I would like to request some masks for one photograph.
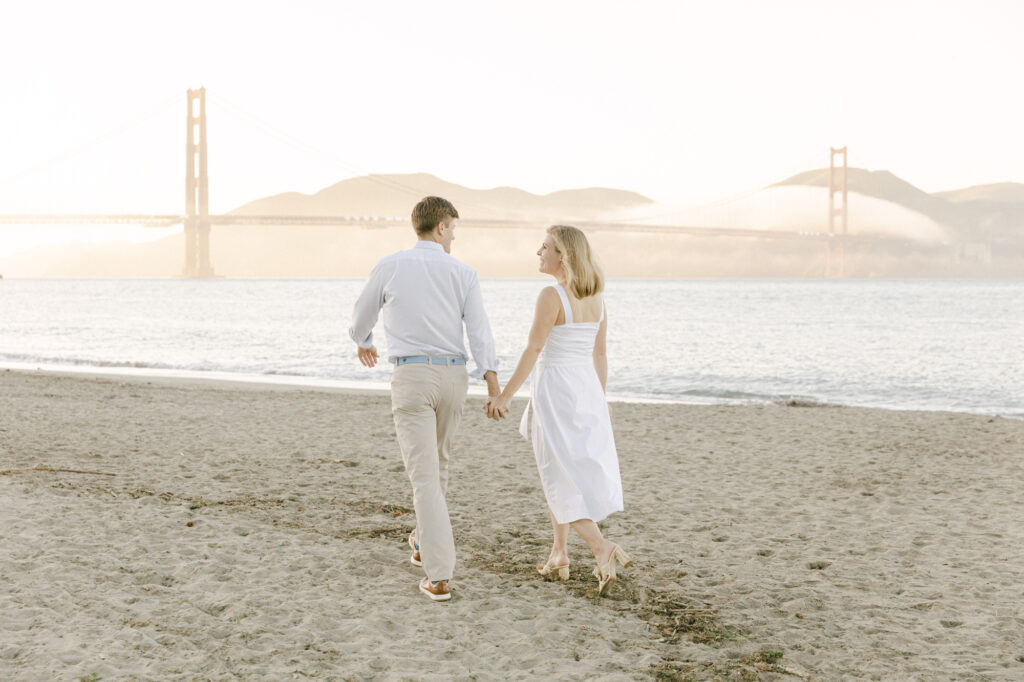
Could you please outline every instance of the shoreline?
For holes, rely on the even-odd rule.
[[[202,387],[265,391],[315,391],[353,395],[383,395],[389,393],[389,387],[383,383],[360,382],[285,375],[262,375],[194,370],[126,367],[106,367],[90,365],[59,365],[43,363],[22,363],[0,362],[0,370],[25,374],[57,377],[102,379],[180,387]]]
[[[256,390],[317,391],[355,395],[390,395],[390,384],[383,382],[364,382],[294,375],[264,375],[197,370],[126,367],[106,367],[90,365],[60,365],[44,363],[0,362],[0,372],[6,371],[59,377],[112,379],[166,385],[235,388]],[[640,398],[613,395],[607,399],[609,403],[668,405],[722,405],[739,403],[684,401],[654,398]],[[470,384],[467,397],[486,397],[486,386]],[[529,398],[528,385],[515,394],[516,398]],[[766,401],[748,404],[770,404]]]
[[[107,367],[91,365],[65,365],[0,361],[0,373],[5,371],[58,377],[93,378],[172,386],[275,391],[314,391],[355,395],[390,395],[390,385],[385,382],[357,381],[294,375],[275,375],[136,367]],[[713,398],[684,400],[647,397],[618,396],[614,394],[608,397],[608,402],[614,404],[747,407],[768,406],[806,408],[837,408],[879,410],[890,412],[931,413],[948,413],[1024,421],[1024,415],[1006,414],[944,408],[916,408],[880,405],[854,405],[827,402],[798,396],[780,397],[776,399],[725,399]],[[486,386],[471,383],[466,397],[486,397]],[[516,393],[516,398],[529,399],[528,383]]]

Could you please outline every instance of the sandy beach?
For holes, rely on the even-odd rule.
[[[532,568],[546,557],[550,529],[531,449],[515,432],[524,402],[500,425],[483,418],[480,398],[469,398],[454,460],[449,500],[459,556],[451,603],[434,605],[416,591],[420,570],[409,564],[405,536],[413,526],[411,492],[400,461],[387,395],[0,371],[0,678],[7,680],[347,680],[548,679],[1007,680],[1024,678],[1024,422],[978,415],[794,406],[745,407],[615,404],[614,417],[627,508],[602,526],[637,559],[607,598],[595,597],[590,554],[575,536],[569,583],[545,583]]]

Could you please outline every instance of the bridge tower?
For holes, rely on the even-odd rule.
[[[184,225],[185,247],[185,262],[183,276],[191,278],[206,278],[214,275],[210,259],[209,243],[210,227],[208,200],[209,196],[205,99],[205,88],[187,91],[186,187],[186,212]]]
[[[845,244],[848,231],[847,194],[847,147],[838,148],[830,148],[829,195],[829,219],[825,277],[845,277]],[[837,237],[835,225],[837,215],[841,218],[841,234]],[[841,206],[836,206],[836,194],[841,194]],[[842,167],[837,167],[836,158],[842,155]]]

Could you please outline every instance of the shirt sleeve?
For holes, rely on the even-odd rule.
[[[370,348],[373,344],[373,335],[372,331],[377,322],[380,310],[384,302],[384,281],[381,263],[378,263],[373,269],[363,290],[355,302],[352,317],[352,323],[349,329],[349,335],[360,348]]]
[[[470,376],[481,379],[487,371],[497,371],[498,361],[490,325],[484,307],[477,274],[473,272],[463,312],[463,318],[469,342],[471,354],[476,365],[476,369],[470,372]]]

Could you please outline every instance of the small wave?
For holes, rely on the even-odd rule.
[[[686,396],[736,401],[759,402],[757,403],[770,402],[778,397],[777,396],[726,389],[690,389],[683,392],[679,395]]]
[[[808,398],[791,396],[786,398],[773,401],[773,404],[785,407],[816,408],[832,408],[843,407],[843,405]]]
[[[132,360],[116,360],[74,357],[58,357],[27,354],[8,353],[0,356],[0,363],[13,363],[21,365],[29,365],[34,364],[83,368],[115,369],[124,368],[146,370],[162,370],[197,372],[216,372],[232,374],[249,374],[275,376],[302,376],[314,379],[329,378],[303,371],[287,371],[272,369],[263,369],[258,366],[247,367],[243,365],[234,366],[212,363],[176,364],[172,363]]]
[[[617,395],[644,398],[660,399],[684,402],[694,400],[701,402],[710,401],[752,403],[768,403],[781,397],[776,395],[749,392],[732,389],[704,388],[697,388],[682,390],[674,387],[638,386],[634,383],[616,387],[614,390]]]
[[[0,362],[7,362],[23,364],[30,364],[35,363],[51,365],[60,365],[80,367],[121,368],[154,369],[189,369],[163,363],[153,363],[137,361],[116,361],[97,359],[92,359],[61,357],[52,357],[24,354],[5,354],[0,357]]]
[[[634,402],[643,403],[662,403],[696,405],[764,405],[771,404],[772,400],[778,397],[739,391],[717,390],[694,390],[678,391],[654,389],[638,390],[634,387],[626,387],[620,388],[609,386],[608,399],[614,401]]]

